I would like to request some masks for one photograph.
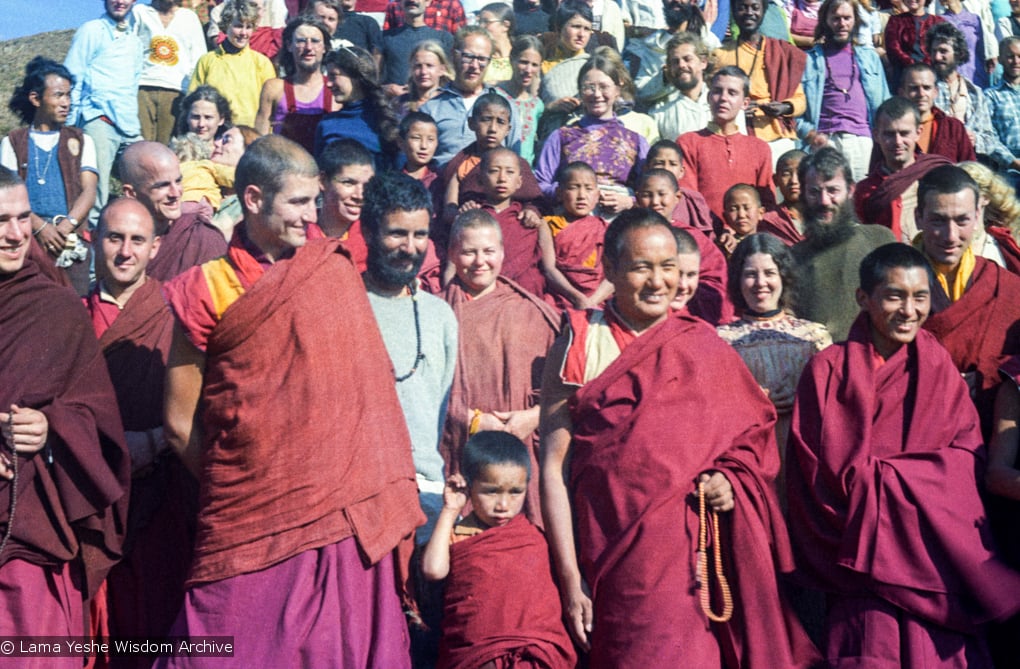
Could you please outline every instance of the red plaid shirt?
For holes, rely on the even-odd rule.
[[[424,21],[426,25],[435,29],[453,34],[466,24],[466,16],[460,0],[434,0],[425,8]],[[384,30],[389,30],[404,25],[404,15],[401,0],[396,0],[388,3],[385,17]]]

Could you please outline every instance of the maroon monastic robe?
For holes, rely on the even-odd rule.
[[[224,255],[227,249],[227,242],[222,232],[210,220],[208,206],[198,206],[187,204],[182,206],[185,213],[171,224],[169,230],[162,235],[159,253],[150,262],[147,268],[147,275],[165,283],[190,268]]]
[[[194,542],[198,492],[196,483],[175,454],[165,452],[150,470],[137,473],[133,479],[124,560],[114,566],[106,580],[110,635],[120,638],[155,638],[167,635],[183,601],[184,585],[191,559],[191,549]],[[164,380],[173,330],[173,318],[161,294],[162,283],[149,277],[133,294],[123,310],[101,301],[96,289],[90,294],[87,304],[111,376],[125,431],[145,431],[160,428],[163,423]],[[151,658],[139,657],[130,658],[114,657],[111,666],[151,666]]]
[[[998,370],[1007,357],[1020,353],[1020,277],[983,258],[976,258],[976,266],[963,296],[956,302],[929,316],[924,325],[949,352],[958,371],[968,377],[972,396],[981,418],[983,434],[989,437],[995,396],[1000,380]]]
[[[799,386],[787,454],[787,478],[790,526],[800,574],[808,585],[830,593],[828,660],[835,667],[838,658],[853,659],[860,666],[989,666],[979,625],[1020,610],[1020,576],[996,556],[976,478],[983,472],[984,450],[977,416],[965,385],[948,354],[931,334],[922,330],[914,343],[904,346],[882,364],[873,347],[867,313],[859,316],[846,341],[820,352],[809,362]],[[935,658],[935,650],[945,664],[924,664],[921,657]]]
[[[486,204],[482,208],[492,214],[499,224],[502,232],[504,251],[502,275],[513,280],[526,290],[539,297],[545,293],[545,278],[541,271],[541,251],[538,241],[538,229],[525,226],[518,218],[523,208],[521,204],[512,200],[508,207],[497,213],[490,205]]]
[[[997,225],[987,225],[985,229],[986,233],[994,238],[1002,255],[1005,262],[1006,269],[1015,274],[1020,275],[1020,247],[1013,237],[1011,232],[1008,228]]]
[[[189,585],[218,581],[274,566],[302,553],[354,536],[366,564],[376,564],[410,536],[422,519],[407,428],[395,391],[392,368],[358,273],[337,239],[310,241],[289,259],[274,264],[260,276],[256,259],[245,250],[240,227],[225,261],[247,277],[245,293],[227,308],[208,336],[201,414],[203,449],[198,530]],[[164,291],[180,323],[198,322],[193,312],[205,308],[195,300],[206,289],[203,268],[194,268],[166,285]],[[330,299],[322,299],[322,287],[329,287]],[[337,351],[357,351],[357,355],[337,355]]]
[[[780,205],[776,209],[766,212],[765,216],[758,223],[757,232],[772,234],[788,246],[792,246],[804,239],[803,233],[797,228],[784,205]]]
[[[115,398],[107,370],[81,301],[74,293],[44,277],[34,262],[26,262],[20,271],[0,276],[0,342],[4,354],[0,360],[0,404],[6,412],[13,403],[42,411],[48,420],[47,447],[30,456],[18,456],[17,504],[10,541],[0,558],[0,582],[5,564],[17,559],[47,571],[60,572],[71,562],[78,613],[82,608],[81,598],[93,595],[111,566],[120,558],[126,523],[130,469]],[[42,635],[65,622],[31,618],[11,621],[15,630],[34,629]],[[0,489],[0,534],[6,531],[10,516],[11,481],[1,480]],[[18,591],[0,587],[0,602],[10,612],[17,607]],[[66,597],[68,593],[49,592],[38,597]],[[0,629],[12,634],[12,628],[0,621]]]
[[[463,446],[467,439],[471,412],[476,408],[485,412],[525,410],[536,406],[538,402],[545,356],[559,332],[561,319],[554,309],[510,280],[499,276],[492,292],[479,298],[472,298],[464,291],[459,279],[453,279],[442,295],[453,310],[458,322],[458,356],[440,448],[449,473],[459,473]],[[537,525],[542,527],[538,469],[538,437],[537,431],[527,443],[533,467],[526,500],[527,517]]]
[[[577,391],[569,406],[573,423],[569,486],[576,523],[579,565],[591,590],[595,617],[590,665],[593,669],[631,667],[791,667],[809,665],[818,656],[790,609],[781,601],[777,573],[793,569],[785,527],[773,486],[780,464],[773,429],[776,413],[738,355],[704,322],[679,312],[632,341],[608,368]],[[710,469],[723,472],[734,488],[735,510],[720,515],[723,559],[735,603],[733,618],[726,624],[710,624],[700,608],[694,579],[699,522],[695,484],[700,474]],[[570,348],[585,344],[576,338]]]
[[[861,222],[867,224],[879,224],[891,229],[898,240],[902,237],[899,223],[900,197],[910,186],[922,178],[928,172],[938,166],[949,164],[948,160],[941,155],[925,154],[918,154],[912,164],[895,173],[887,174],[884,165],[879,165],[870,171],[868,176],[856,187],[853,198],[857,215]]]
[[[685,227],[674,222],[674,226],[691,234],[699,248],[700,257],[699,284],[696,293],[687,306],[690,313],[702,319],[713,326],[728,323],[735,319],[735,311],[727,292],[727,261],[720,249],[709,237],[697,230]]]
[[[675,207],[671,217],[673,223],[700,231],[711,239],[715,239],[715,228],[711,212],[705,199],[698,191],[687,188],[679,187],[678,194],[680,200]]]
[[[603,246],[605,231],[609,224],[600,217],[592,214],[570,222],[554,236],[556,267],[577,290],[590,297],[604,280],[604,270],[602,264]],[[571,303],[563,295],[550,293],[546,296],[552,303],[561,308],[571,308]]]
[[[545,536],[521,514],[504,526],[491,528],[477,535],[458,541],[450,546],[450,571],[445,583],[445,601],[442,636],[437,667],[441,669],[476,669],[498,658],[513,658],[522,667],[542,667],[546,669],[574,669],[577,659],[573,645],[564,626],[559,595],[553,577]]]

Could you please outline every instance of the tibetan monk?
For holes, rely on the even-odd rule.
[[[307,226],[316,220],[315,200],[319,192],[318,169],[310,155],[296,143],[276,135],[254,141],[237,165],[236,188],[245,213],[225,256],[184,273],[163,288],[177,322],[167,373],[164,429],[169,441],[200,481],[198,530],[185,601],[171,632],[176,635],[234,635],[234,663],[240,666],[410,667],[407,630],[397,590],[392,551],[410,542],[412,531],[421,521],[409,436],[394,389],[393,371],[354,263],[335,239],[305,243]],[[161,659],[159,666],[219,666],[220,658],[178,657]]]
[[[154,638],[166,636],[183,601],[184,583],[191,560],[198,487],[175,455],[171,453],[163,434],[164,377],[173,333],[173,317],[162,297],[160,281],[147,276],[146,269],[159,250],[161,238],[155,234],[155,223],[147,207],[131,198],[114,199],[102,212],[95,232],[98,282],[85,301],[115,389],[131,462],[132,479],[125,558],[112,569],[106,580],[105,614],[102,607],[93,607],[95,629],[117,638]],[[151,666],[151,657],[111,657],[112,666]]]
[[[706,667],[789,667],[809,665],[818,655],[779,594],[778,571],[792,571],[792,558],[773,483],[780,466],[773,430],[777,414],[737,354],[705,322],[670,308],[683,277],[697,275],[697,248],[690,234],[675,229],[651,210],[636,208],[623,212],[608,228],[605,243],[606,274],[616,290],[605,311],[570,312],[570,329],[550,351],[544,374],[541,423],[543,512],[569,631],[590,653],[591,668]],[[732,612],[719,594],[719,566],[732,594]],[[712,557],[699,569],[699,543]],[[697,582],[712,596],[699,602]]]
[[[148,265],[147,274],[161,281],[167,281],[188,269],[223,255],[228,247],[222,231],[211,222],[211,211],[207,206],[182,202],[182,177],[178,157],[165,146],[156,142],[144,141],[130,145],[121,156],[119,166],[124,196],[139,200],[150,210],[161,238],[161,253]]]
[[[0,362],[0,608],[0,636],[83,636],[85,632],[85,600],[95,593],[110,567],[120,558],[126,523],[130,467],[115,397],[104,362],[84,309],[74,292],[49,280],[33,261],[26,261],[31,236],[29,194],[19,176],[0,168],[0,324],[0,340],[4,353]],[[82,667],[83,657],[0,658],[0,667]]]
[[[999,369],[1007,358],[1020,352],[1020,278],[992,262],[977,256],[971,245],[975,230],[983,224],[983,208],[978,186],[963,168],[949,165],[934,169],[922,178],[918,187],[917,225],[922,234],[917,244],[935,270],[935,283],[932,288],[932,313],[924,325],[949,352],[958,371],[964,375],[981,418],[982,434],[989,439],[995,399],[1001,380]]]
[[[508,431],[529,446],[533,470],[537,471],[539,396],[545,356],[559,332],[561,318],[553,308],[512,281],[500,276],[504,254],[500,225],[487,211],[475,209],[458,215],[451,229],[449,259],[457,273],[442,295],[452,308],[459,322],[458,356],[444,432],[440,448],[450,474],[459,473],[462,448],[469,435],[482,431]],[[536,475],[530,479],[525,511],[529,520],[541,527],[538,480]]]
[[[790,525],[799,571],[806,585],[828,593],[825,656],[829,667],[992,667],[983,624],[1020,610],[1020,573],[1009,568],[996,553],[977,482],[984,469],[985,455],[977,414],[951,357],[922,326],[931,308],[933,283],[925,256],[907,245],[893,243],[880,247],[862,260],[857,298],[862,310],[847,339],[820,352],[808,363],[798,389],[787,455],[787,476]]]

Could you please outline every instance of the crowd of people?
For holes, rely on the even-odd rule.
[[[98,17],[78,28],[63,63],[36,56],[8,104],[23,123],[0,142],[0,500],[0,637],[157,640],[231,637],[230,653],[1,650],[0,667],[331,667],[364,668],[933,667],[1014,668],[1020,648],[1020,2],[960,0],[513,0],[102,0]]]

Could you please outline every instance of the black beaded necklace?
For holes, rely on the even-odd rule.
[[[425,357],[422,351],[422,338],[420,326],[420,319],[418,302],[419,298],[418,292],[413,283],[408,286],[410,293],[413,309],[416,338],[416,354],[412,368],[407,374],[395,377],[395,381],[398,383],[405,381],[415,374],[421,362]]]

